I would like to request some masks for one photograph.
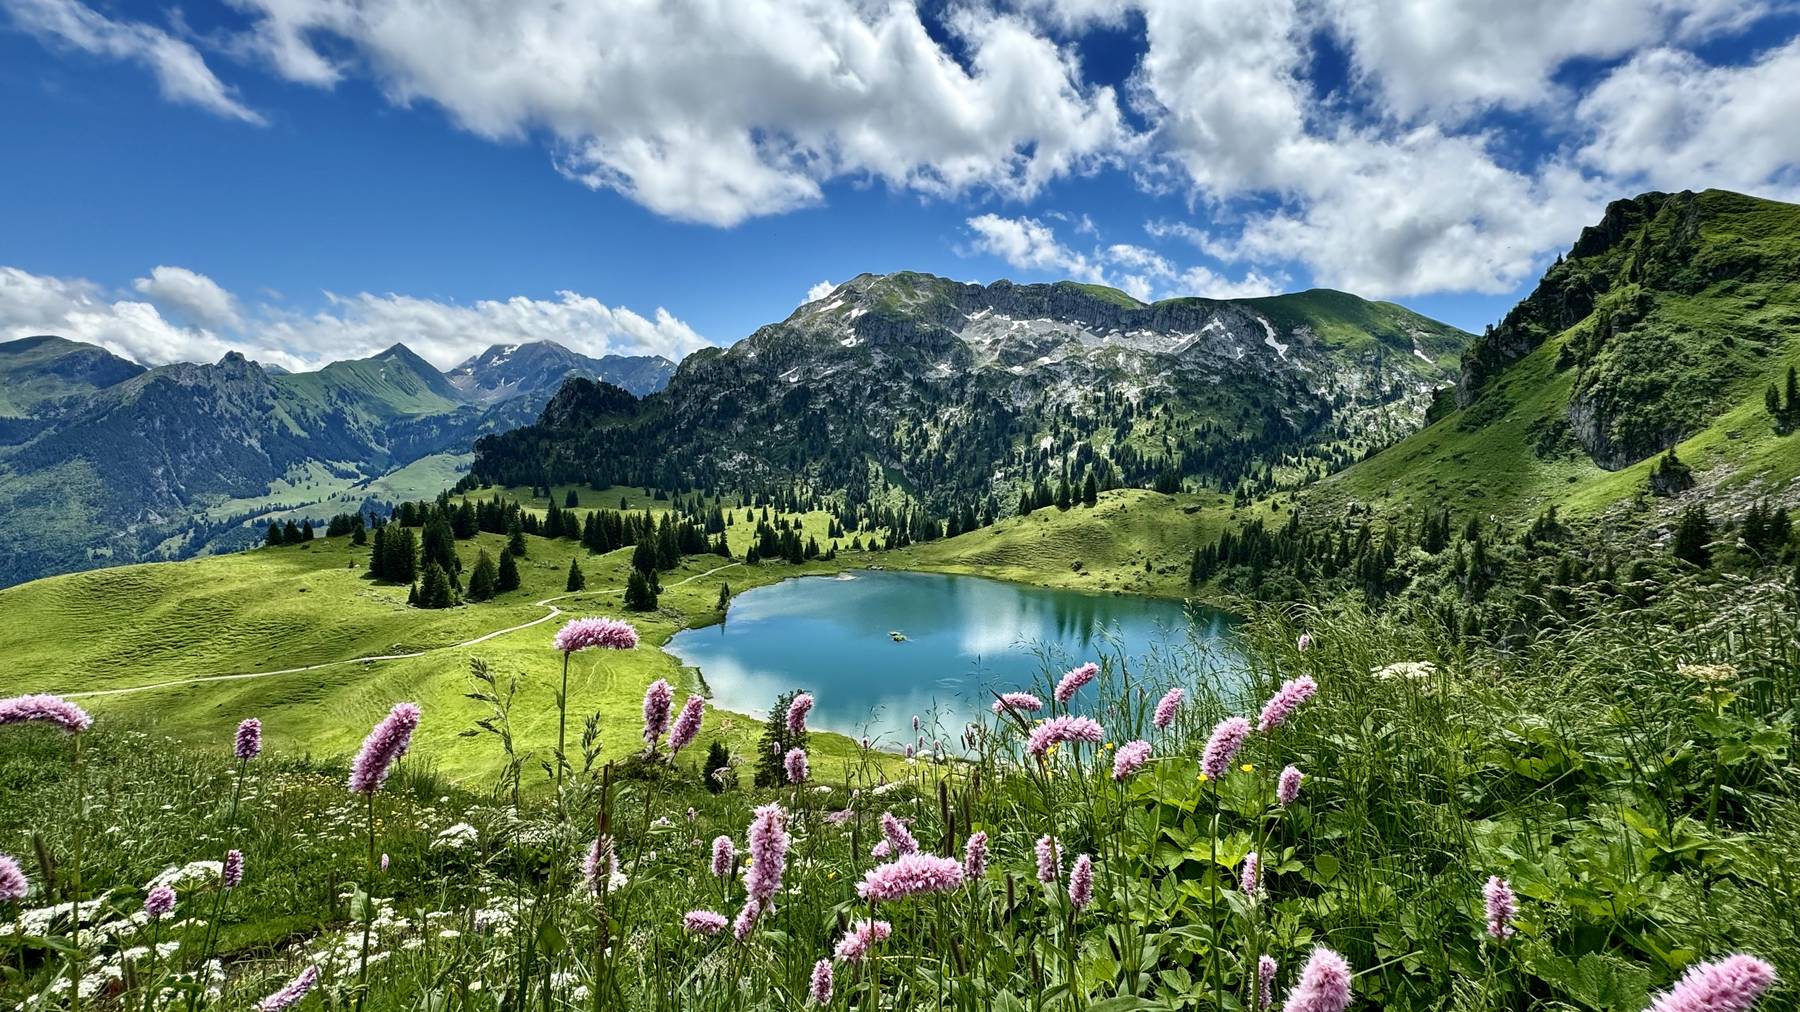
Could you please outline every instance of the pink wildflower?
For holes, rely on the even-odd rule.
[[[1507,880],[1498,876],[1490,876],[1483,889],[1486,911],[1488,933],[1495,939],[1505,941],[1515,933],[1512,923],[1517,913],[1515,896]]]
[[[643,735],[645,740],[653,745],[668,729],[672,707],[673,689],[667,681],[659,678],[648,687],[643,699],[642,710],[644,721]]]
[[[1301,979],[1292,991],[1283,1007],[1283,1012],[1340,1012],[1348,1006],[1351,998],[1351,975],[1349,966],[1342,956],[1320,945],[1313,950],[1301,973]]]
[[[17,902],[23,900],[29,891],[29,883],[18,862],[9,855],[0,854],[0,903]]]
[[[1300,705],[1317,693],[1317,682],[1308,675],[1294,679],[1286,680],[1275,694],[1270,698],[1261,712],[1257,728],[1258,732],[1267,732],[1285,722]]]
[[[1117,781],[1123,781],[1138,772],[1150,759],[1152,749],[1149,741],[1135,740],[1121,746],[1116,750],[1113,768],[1113,778]]]
[[[947,892],[960,886],[964,880],[962,865],[955,860],[922,853],[904,854],[890,862],[869,870],[857,888],[858,897],[877,902],[890,901],[933,892]]]
[[[919,850],[919,845],[904,823],[890,811],[882,813],[880,824],[886,842],[890,844],[892,853],[899,855],[915,853]]]
[[[1203,752],[1201,767],[1204,774],[1210,779],[1216,781],[1222,778],[1229,770],[1231,762],[1243,744],[1250,731],[1249,721],[1241,717],[1231,717],[1219,723],[1214,729]]]
[[[1278,965],[1273,956],[1265,953],[1258,958],[1258,1002],[1260,1008],[1267,1009],[1272,1005],[1274,998],[1275,981]]]
[[[355,759],[349,779],[349,788],[353,793],[372,795],[380,789],[390,774],[393,766],[409,749],[412,736],[421,718],[421,709],[416,703],[404,702],[395,705],[387,716],[370,731]]]
[[[310,965],[282,988],[264,998],[256,1007],[257,1012],[281,1012],[299,1003],[316,984],[320,974],[317,965]]]
[[[1153,718],[1153,725],[1160,730],[1166,730],[1173,722],[1181,705],[1185,699],[1185,690],[1178,688],[1174,688],[1161,697],[1155,708]]]
[[[705,705],[705,699],[698,695],[690,695],[674,722],[670,731],[669,744],[671,752],[677,752],[692,742],[701,730]]]
[[[1259,897],[1261,884],[1261,866],[1259,852],[1252,851],[1247,854],[1243,862],[1240,872],[1240,890],[1245,896],[1253,899]]]
[[[893,854],[894,850],[891,840],[884,839],[879,841],[871,848],[870,857],[877,860],[884,860]]]
[[[1060,876],[1061,845],[1051,836],[1047,834],[1038,839],[1035,845],[1037,868],[1037,878],[1041,883],[1050,884],[1055,883]]]
[[[788,784],[803,784],[808,778],[809,770],[807,754],[804,749],[796,747],[788,751],[784,759],[784,768]]]
[[[590,617],[573,619],[564,625],[555,636],[553,642],[556,650],[568,654],[593,648],[627,650],[636,647],[639,639],[636,629],[627,622],[608,618]]]
[[[831,961],[827,957],[817,960],[812,971],[809,990],[812,1001],[819,1005],[825,1005],[830,1002],[833,994],[833,970]]]
[[[729,922],[724,915],[709,910],[696,909],[687,912],[683,918],[683,926],[686,933],[700,935],[715,935],[724,930]]]
[[[1081,688],[1093,680],[1099,670],[1097,663],[1087,662],[1071,670],[1061,678],[1055,688],[1053,695],[1056,702],[1066,705]]]
[[[1282,807],[1290,806],[1297,799],[1304,776],[1297,766],[1288,765],[1281,772],[1278,779],[1277,794],[1277,800]]]
[[[970,835],[966,842],[963,868],[966,879],[977,880],[984,877],[987,865],[988,849],[988,834],[984,831],[978,831]]]
[[[247,718],[238,725],[235,738],[234,751],[236,758],[242,761],[248,761],[256,758],[260,753],[262,746],[262,731],[260,720],[256,718]]]
[[[797,736],[806,732],[806,720],[809,713],[815,704],[814,698],[811,694],[803,692],[795,696],[790,703],[786,715],[786,723],[789,734]]]
[[[836,958],[848,962],[858,962],[866,956],[873,945],[886,940],[891,935],[891,923],[884,921],[859,920],[853,923],[835,947],[834,954]]]
[[[778,803],[772,803],[757,808],[747,834],[750,854],[750,862],[745,881],[747,891],[753,903],[762,904],[772,900],[781,888],[790,837],[785,828],[786,813]]]
[[[992,705],[993,712],[998,715],[1003,714],[1009,710],[1020,712],[1035,712],[1042,709],[1043,704],[1040,698],[1032,694],[1023,692],[1008,692],[999,696]]]
[[[241,851],[236,849],[229,849],[223,863],[221,876],[224,887],[228,889],[235,888],[241,884],[244,872],[244,857]]]
[[[1075,909],[1080,910],[1085,908],[1091,903],[1093,896],[1094,875],[1092,858],[1084,852],[1075,859],[1069,876],[1068,894],[1071,902]]]
[[[842,809],[830,812],[825,817],[825,821],[829,824],[835,826],[841,826],[849,821],[854,815],[853,809]]]
[[[1304,653],[1311,649],[1313,643],[1313,639],[1309,633],[1301,633],[1297,639],[1296,646],[1298,652]]]
[[[761,912],[761,907],[755,899],[749,899],[746,903],[733,922],[733,934],[736,941],[743,942],[748,938]]]
[[[715,877],[726,878],[732,874],[736,856],[734,841],[728,836],[720,834],[712,843],[711,871]]]
[[[1703,962],[1689,968],[1675,986],[1660,996],[1646,1012],[1747,1012],[1761,995],[1775,980],[1775,971],[1769,963],[1749,955],[1735,954],[1715,962]]]
[[[91,725],[92,719],[81,707],[60,697],[46,694],[35,694],[14,697],[0,701],[0,725],[30,722],[44,722],[54,724],[71,733],[83,732]]]
[[[1084,716],[1063,715],[1051,718],[1035,726],[1028,737],[1027,750],[1033,757],[1043,759],[1052,744],[1075,741],[1099,744],[1104,738],[1104,729],[1092,719]]]
[[[172,913],[176,905],[176,894],[173,888],[167,885],[159,885],[149,891],[143,905],[144,912],[153,920],[161,920]]]

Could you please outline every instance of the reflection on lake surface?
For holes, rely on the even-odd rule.
[[[799,688],[816,694],[812,725],[853,735],[868,733],[892,744],[911,740],[910,718],[935,711],[946,738],[954,737],[967,722],[989,713],[990,689],[1029,688],[1047,662],[1058,670],[1120,651],[1134,662],[1153,651],[1182,650],[1193,644],[1223,655],[1230,617],[1167,599],[1097,595],[960,576],[912,572],[860,571],[835,576],[798,578],[737,595],[723,624],[679,632],[666,647],[683,662],[700,668],[719,707],[760,714],[784,691]]]

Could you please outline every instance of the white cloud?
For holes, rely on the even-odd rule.
[[[0,267],[0,338],[9,339],[48,333],[99,345],[148,366],[180,361],[213,361],[236,349],[255,360],[295,370],[313,369],[329,361],[371,355],[399,341],[441,368],[448,368],[492,344],[552,340],[585,354],[658,354],[676,360],[708,342],[662,307],[649,317],[570,291],[559,292],[553,301],[520,296],[463,305],[390,294],[327,295],[326,307],[313,314],[297,313],[264,303],[246,309],[204,275],[181,268],[160,267],[137,283],[166,301],[164,290],[211,293],[240,314],[229,332],[198,323],[184,324],[165,318],[152,303],[113,297],[92,281],[31,274],[15,267]]]
[[[9,13],[17,26],[47,42],[71,47],[96,56],[139,63],[151,70],[164,97],[173,102],[194,105],[223,116],[257,124],[265,122],[261,116],[238,101],[231,90],[212,73],[197,48],[159,28],[141,22],[112,20],[77,0],[0,0],[0,8]]]
[[[823,280],[810,287],[801,305],[807,304],[818,301],[828,296],[837,286],[834,282]]]
[[[1323,7],[1331,25],[1347,43],[1357,78],[1382,92],[1387,113],[1405,121],[1424,116],[1458,120],[1493,107],[1530,108],[1563,97],[1554,75],[1570,61],[1614,59],[1665,39],[1701,40],[1723,30],[1739,28],[1766,13],[1768,3],[1729,0],[1509,0],[1505,3],[1458,4],[1432,0],[1327,0]]]
[[[217,329],[242,327],[242,319],[236,298],[207,276],[182,267],[156,266],[148,277],[138,278],[133,283],[134,289],[165,310],[186,318],[195,323]]]
[[[1274,279],[1254,270],[1235,282],[1203,266],[1181,267],[1154,250],[1132,244],[1116,243],[1085,254],[1062,244],[1051,227],[1033,218],[1007,218],[988,213],[966,221],[975,237],[964,255],[980,253],[996,256],[1015,268],[1048,273],[1121,289],[1144,302],[1186,296],[1201,296],[1224,299],[1276,294],[1289,279],[1282,273]]]
[[[1580,102],[1575,116],[1591,132],[1579,155],[1584,163],[1609,176],[1666,189],[1721,187],[1792,199],[1800,189],[1800,133],[1793,129],[1796,111],[1795,82],[1800,80],[1800,39],[1767,52],[1749,66],[1712,68],[1686,52],[1663,48],[1643,52],[1613,71]]]
[[[720,225],[817,203],[828,180],[876,178],[898,189],[939,196],[978,190],[1027,199],[1049,181],[1111,159],[1128,138],[1114,93],[1083,84],[1076,58],[1017,16],[985,10],[957,9],[946,20],[962,60],[932,38],[912,5],[843,0],[743,0],[731,4],[607,2],[570,4],[555,0],[235,0],[254,15],[253,39],[239,48],[265,57],[278,74],[310,84],[330,84],[352,70],[372,76],[393,104],[435,103],[465,129],[487,138],[518,139],[542,131],[554,138],[559,171],[592,187],[615,190],[665,216]],[[335,64],[316,49],[328,42],[347,58]]]

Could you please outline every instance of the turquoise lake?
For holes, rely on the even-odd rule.
[[[699,667],[718,706],[744,713],[763,713],[784,690],[803,689],[816,695],[812,725],[854,736],[868,735],[893,747],[912,741],[912,716],[937,725],[945,742],[953,740],[969,720],[986,715],[993,698],[989,690],[1031,689],[1046,667],[1059,672],[1087,660],[1123,653],[1139,671],[1145,656],[1179,654],[1196,677],[1230,655],[1231,616],[1166,599],[1088,594],[964,576],[892,571],[856,571],[830,576],[800,578],[743,592],[735,598],[723,624],[679,632],[665,647],[685,664]]]

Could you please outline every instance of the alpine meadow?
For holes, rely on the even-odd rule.
[[[1783,3],[1326,0],[741,0],[235,0],[191,6],[0,0],[0,94],[20,156],[0,176],[0,663],[0,1008],[20,1012],[884,1012],[1781,1012],[1800,1003],[1800,150],[1793,137],[1800,23]]]

